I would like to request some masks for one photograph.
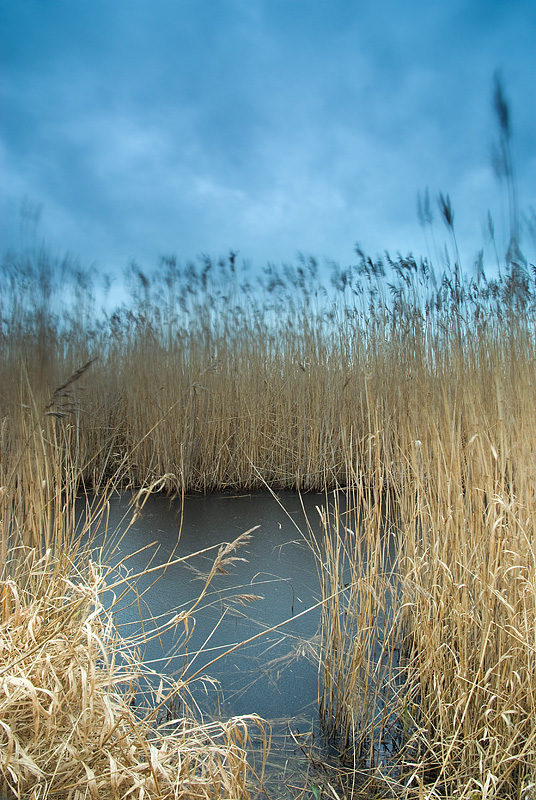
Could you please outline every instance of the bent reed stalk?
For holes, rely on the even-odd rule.
[[[74,484],[100,492],[108,485],[131,489],[157,480],[166,491],[204,491],[269,487],[344,491],[344,509],[322,516],[326,542],[319,566],[324,599],[321,710],[326,732],[345,753],[344,767],[354,788],[361,772],[377,793],[412,798],[531,798],[536,777],[536,638],[535,493],[536,283],[526,264],[516,261],[491,281],[480,268],[475,279],[464,279],[458,266],[436,277],[427,261],[407,258],[372,260],[359,252],[359,264],[346,270],[334,269],[329,291],[320,284],[316,261],[302,259],[297,267],[265,269],[262,290],[254,291],[232,257],[215,264],[207,259],[182,267],[170,258],[151,276],[131,266],[131,297],[112,312],[95,313],[86,279],[54,289],[55,265],[45,275],[41,258],[41,295],[27,296],[34,264],[11,257],[4,262],[5,303],[2,312],[2,553],[5,564],[17,535],[23,544],[13,577],[17,596],[39,601],[44,588],[38,560],[50,550],[48,566],[54,575],[68,574],[80,539],[73,535],[73,508],[64,502],[66,463],[75,465]],[[5,623],[18,608],[8,581],[4,583]],[[34,693],[32,711],[42,730],[43,699]],[[2,746],[12,759],[9,735]]]

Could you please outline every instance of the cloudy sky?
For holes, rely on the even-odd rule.
[[[493,74],[500,70],[511,108],[520,206],[536,205],[536,4],[529,0],[211,0],[0,0],[0,163],[1,177],[0,232],[2,248],[30,244],[33,220],[39,216],[38,234],[57,252],[68,251],[109,271],[124,267],[132,258],[151,268],[162,254],[175,253],[182,262],[204,252],[216,257],[236,249],[252,266],[293,261],[299,251],[346,265],[355,262],[354,246],[357,241],[373,255],[384,250],[425,253],[425,240],[417,218],[417,193],[428,187],[433,201],[440,191],[451,195],[457,231],[468,272],[482,240],[482,227],[489,207],[501,227],[501,201],[490,158],[494,133],[492,103]],[[442,240],[446,230],[436,213],[436,236]]]

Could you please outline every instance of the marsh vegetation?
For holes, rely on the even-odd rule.
[[[339,782],[330,781],[325,797],[532,798],[536,781],[536,569],[534,543],[536,464],[536,273],[520,253],[517,234],[489,279],[481,257],[469,278],[461,267],[450,200],[440,197],[440,209],[451,239],[443,267],[408,256],[370,258],[358,249],[356,266],[334,269],[326,286],[315,259],[305,258],[286,268],[268,267],[254,286],[234,254],[215,264],[208,258],[184,265],[167,256],[151,274],[132,263],[127,293],[113,310],[100,311],[99,284],[68,257],[59,263],[42,251],[6,255],[2,267],[0,487],[1,607],[0,644],[0,773],[4,788],[19,797],[209,798],[247,797],[252,785],[245,743],[254,718],[202,725],[187,708],[188,684],[163,682],[144,710],[130,706],[133,691],[144,679],[143,665],[111,624],[102,592],[121,593],[123,584],[85,543],[84,532],[100,518],[106,524],[107,498],[112,490],[133,489],[141,506],[149,491],[202,492],[270,487],[322,491],[345,500],[320,510],[325,539],[317,554],[323,602],[320,665],[320,712],[325,734],[340,754]],[[170,728],[159,728],[155,709],[181,695],[181,713]],[[232,564],[241,540],[222,547],[206,580]],[[81,493],[98,497],[81,520],[73,510]],[[188,630],[196,605],[168,623]],[[426,202],[421,208],[425,227],[431,214]]]

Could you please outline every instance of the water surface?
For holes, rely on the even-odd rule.
[[[320,533],[320,519],[315,507],[325,503],[324,495],[279,494],[277,499],[267,494],[219,494],[185,497],[184,510],[180,501],[157,495],[149,497],[141,513],[124,538],[113,560],[123,560],[132,575],[142,571],[147,565],[154,566],[232,540],[255,527],[248,541],[231,555],[241,559],[227,567],[228,574],[216,574],[208,594],[193,616],[195,624],[186,655],[180,640],[184,625],[146,645],[144,662],[175,677],[207,673],[221,684],[221,693],[199,687],[196,698],[207,712],[225,716],[256,714],[268,720],[287,719],[307,713],[317,715],[318,679],[317,650],[320,609],[301,614],[320,600],[317,568],[304,511],[314,533]],[[136,579],[136,590],[143,600],[128,607],[134,598],[132,593],[119,604],[115,620],[122,631],[132,633],[139,629],[140,607],[149,632],[156,626],[151,617],[160,623],[192,606],[205,583],[200,576],[209,572],[218,551],[218,547],[167,568],[162,574],[154,573]],[[124,496],[111,505],[110,529],[123,530],[129,517],[120,522],[128,506],[128,497]],[[261,637],[211,664],[215,657],[266,629]],[[259,598],[243,603],[235,597],[253,595]],[[269,630],[288,620],[282,628]],[[142,549],[136,556],[124,559]]]

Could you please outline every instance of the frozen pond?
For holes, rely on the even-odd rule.
[[[140,615],[148,642],[143,649],[143,662],[157,672],[183,680],[196,676],[191,686],[194,699],[207,720],[255,714],[269,722],[273,733],[269,774],[271,783],[275,775],[280,798],[286,796],[284,789],[290,772],[299,783],[312,764],[305,754],[313,746],[322,759],[328,755],[319,727],[319,659],[320,591],[318,573],[318,548],[323,534],[318,507],[326,507],[326,495],[279,492],[276,497],[269,493],[191,495],[182,501],[157,494],[149,496],[139,516],[130,526],[129,494],[111,500],[108,530],[116,537],[126,532],[110,561],[129,577],[132,588],[115,606],[115,622],[123,635],[136,635],[141,632]],[[189,623],[190,638],[185,649],[183,622],[157,638],[153,634],[158,627],[195,606],[222,543],[231,542],[250,531],[247,541],[229,555],[237,559],[216,573],[205,596],[192,613]],[[186,558],[162,570],[154,569],[157,565]],[[204,674],[217,681],[219,688],[201,679]],[[254,641],[236,647],[255,636]]]
[[[316,507],[325,504],[325,495],[282,493],[275,497],[268,493],[195,495],[186,497],[182,513],[181,502],[159,495],[149,496],[138,519],[131,525],[111,561],[122,561],[131,576],[169,560],[205,551],[167,569],[140,576],[134,581],[140,602],[132,590],[117,604],[116,623],[123,634],[140,632],[140,609],[148,632],[192,606],[204,586],[202,576],[209,572],[221,543],[230,542],[254,527],[249,539],[233,555],[239,559],[226,568],[229,574],[216,573],[205,598],[194,613],[195,627],[186,652],[179,640],[185,625],[149,642],[144,650],[144,663],[173,677],[207,674],[219,682],[221,693],[199,682],[194,695],[205,713],[216,716],[256,714],[270,721],[300,718],[303,727],[305,715],[310,725],[318,719],[318,632],[320,617],[317,563],[310,544],[311,536],[304,513],[315,536],[320,534],[320,519]],[[128,526],[130,494],[112,500],[108,531],[120,533]],[[261,632],[261,637],[211,664],[217,656]],[[236,596],[252,596],[259,598],[240,603]],[[286,622],[277,630],[269,629]]]

